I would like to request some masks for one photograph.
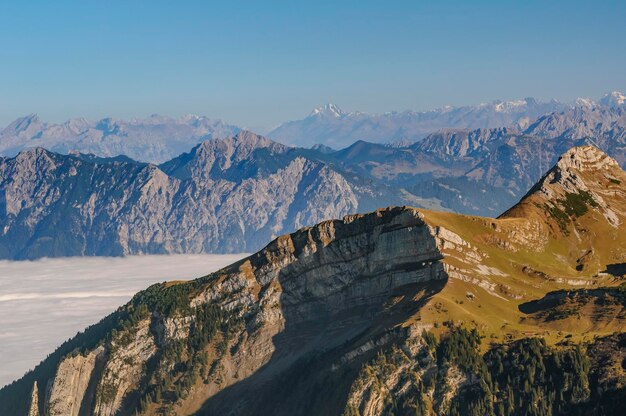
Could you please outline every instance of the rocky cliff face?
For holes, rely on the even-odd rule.
[[[80,407],[85,399],[91,376],[96,366],[97,361],[102,359],[104,349],[101,346],[85,355],[79,354],[69,356],[59,363],[55,377],[48,386],[47,391],[45,414],[52,416],[60,416],[64,415],[73,416],[79,416]]]
[[[218,397],[220,391],[258,373],[271,380],[299,360],[320,349],[338,349],[345,352],[347,361],[367,352],[369,343],[359,349],[348,348],[354,337],[377,338],[381,346],[394,337],[383,324],[385,319],[397,320],[405,312],[384,313],[384,303],[398,290],[424,299],[446,281],[441,252],[433,230],[416,210],[396,208],[365,215],[348,216],[342,221],[328,221],[279,238],[260,252],[224,270],[195,282],[164,287],[156,286],[139,295],[122,311],[110,335],[96,342],[95,348],[84,348],[60,360],[52,378],[47,381],[45,407],[50,414],[74,414],[80,408],[90,408],[95,415],[133,414],[128,409],[154,409],[150,396],[153,384],[157,383],[160,396],[166,394],[159,382],[174,372],[182,383],[191,373],[203,381],[204,388],[191,388],[180,407],[190,412],[202,404],[205,409],[222,409],[233,405],[232,400]],[[259,405],[254,398],[244,397],[237,405],[243,413]],[[95,385],[95,394],[87,394],[90,385]],[[217,325],[212,334],[209,325]]]
[[[17,157],[0,160],[0,258],[34,258],[43,256],[114,255],[153,253],[243,252],[256,250],[277,235],[311,224],[393,201],[403,202],[399,192],[356,180],[324,163],[288,152],[288,148],[248,132],[242,132],[234,138],[222,140],[215,139],[201,144],[188,153],[160,166],[139,163],[124,159],[105,159],[77,154],[64,156],[39,148],[22,152]]]

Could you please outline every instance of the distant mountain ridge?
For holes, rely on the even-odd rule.
[[[442,129],[510,128],[524,130],[538,118],[550,114],[556,114],[576,109],[587,110],[624,107],[625,95],[615,91],[604,95],[598,102],[587,98],[580,98],[571,103],[564,103],[554,100],[542,102],[532,98],[508,101],[497,101],[475,105],[456,107],[448,106],[433,110],[420,112],[414,111],[391,112],[380,114],[370,114],[362,112],[345,112],[332,103],[315,109],[305,119],[285,122],[265,136],[286,145],[309,148],[317,144],[335,149],[344,148],[359,140],[380,143],[403,143],[407,145]],[[60,153],[73,151],[105,157],[124,155],[141,162],[162,163],[175,157],[201,142],[209,139],[230,137],[240,131],[240,127],[202,116],[191,115],[175,118],[156,115],[141,119],[124,120],[109,118],[93,121],[78,117],[59,124],[42,122],[35,113],[16,120],[0,131],[0,156],[13,156],[25,149],[39,147]]]
[[[496,216],[519,200],[525,190],[538,180],[548,167],[555,163],[559,155],[574,146],[591,145],[598,147],[617,160],[622,166],[626,166],[626,107],[591,106],[574,108],[560,113],[553,113],[540,117],[523,130],[517,128],[445,129],[428,135],[420,141],[410,144],[404,143],[392,145],[359,141],[346,148],[333,152],[326,149],[316,157],[334,164],[347,171],[385,183],[391,186],[400,187],[421,198],[438,200],[445,207],[456,212],[492,216]]]
[[[401,204],[408,202],[398,190],[345,174],[320,161],[303,156],[289,148],[247,131],[242,131],[230,138],[208,140],[196,146],[189,152],[159,166],[137,162],[127,158],[104,158],[78,153],[63,155],[39,148],[22,151],[16,157],[0,159],[0,258],[29,258],[86,255],[119,255],[149,253],[249,252],[258,249],[276,235],[330,218],[373,208],[394,201]]]
[[[337,149],[345,147],[358,140],[380,143],[386,143],[403,140],[416,141],[440,129],[466,129],[511,127],[523,130],[534,120],[546,114],[562,112],[578,108],[590,109],[598,107],[618,107],[624,105],[624,95],[619,92],[613,92],[604,95],[600,100],[596,101],[586,98],[580,98],[571,103],[563,103],[556,100],[542,102],[532,98],[509,101],[496,101],[477,105],[456,107],[448,106],[433,110],[420,112],[412,111],[391,112],[380,114],[371,114],[360,112],[344,112],[337,105],[329,104],[315,109],[305,118],[284,123],[268,133],[268,137],[280,142],[296,146],[309,147],[314,144],[321,144]]]
[[[463,130],[447,129],[429,135],[419,142],[388,145],[358,141],[339,152],[320,145],[312,149],[292,148],[247,131],[222,139],[209,139],[161,165],[138,162],[125,156],[105,157],[77,152],[65,155],[38,148],[23,151],[17,156],[0,159],[0,257],[13,259],[77,255],[121,255],[147,253],[212,253],[253,251],[275,236],[325,219],[390,205],[409,205],[496,217],[519,200],[527,189],[571,146],[593,145],[604,150],[622,165],[626,166],[626,108],[601,106],[575,109],[540,117],[524,131],[513,128]]]
[[[176,118],[154,115],[144,119],[122,120],[107,118],[95,121],[91,121],[81,118],[73,119],[61,124],[50,124],[41,121],[37,115],[33,114],[18,119],[0,131],[0,155],[12,156],[27,148],[43,147],[54,152],[65,153],[76,151],[83,153],[93,153],[99,156],[108,157],[123,155],[139,161],[158,163],[166,161],[205,140],[215,137],[230,137],[241,129],[218,120],[214,120],[201,116],[192,115]]]
[[[15,157],[0,157],[0,257],[13,259],[76,255],[120,255],[146,253],[212,253],[254,251],[272,237],[325,219],[390,205],[408,205],[496,217],[518,200],[568,148],[590,144],[605,151],[622,166],[626,166],[626,109],[619,93],[612,93],[604,101],[607,105],[586,103],[566,111],[544,115],[531,122],[527,128],[509,127],[438,130],[417,142],[373,143],[360,140],[339,151],[320,144],[311,148],[293,148],[247,131],[202,141],[160,165],[139,162],[126,156],[111,156],[73,151],[64,155],[40,148],[24,150]],[[97,142],[98,146],[135,128],[144,133],[146,124],[161,127],[170,122],[187,131],[194,125],[203,132],[212,125],[205,119],[187,118],[177,121],[156,117],[126,124],[107,120],[98,132],[108,131],[110,135]],[[6,131],[37,137],[43,123],[32,117],[12,124]],[[74,121],[63,126],[61,130],[92,131],[89,123]],[[325,112],[339,117],[341,113],[336,107],[328,107]],[[170,142],[162,136],[155,144]]]

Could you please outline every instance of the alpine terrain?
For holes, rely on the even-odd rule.
[[[591,145],[568,149],[517,204],[496,219],[396,206],[324,222],[278,237],[257,253],[226,268],[193,281],[157,284],[137,294],[129,303],[64,344],[22,379],[0,390],[0,415],[78,415],[193,414],[428,415],[432,414],[469,415],[625,414],[626,410],[626,287],[622,284],[626,268],[626,174],[615,160]],[[193,163],[180,159],[165,170],[182,178],[194,174]],[[159,176],[146,187],[158,185]]]
[[[66,155],[39,148],[23,150],[16,156],[0,159],[0,258],[15,259],[84,255],[123,255],[134,254],[254,252],[278,235],[331,218],[337,218],[350,213],[364,213],[382,206],[405,205],[476,215],[498,216],[522,197],[562,153],[575,146],[594,145],[626,167],[626,111],[617,92],[599,103],[587,102],[569,110],[539,117],[524,130],[512,127],[441,130],[416,143],[392,145],[359,141],[344,149],[333,150],[320,145],[309,149],[289,147],[247,131],[230,136],[205,140],[188,151],[159,165],[138,162],[125,156],[107,157],[73,151]]]
[[[418,199],[410,194],[337,170],[325,163],[299,154],[292,149],[247,131],[243,131],[232,137],[204,141],[189,152],[160,165],[141,163],[125,157],[106,158],[78,153],[63,155],[40,148],[24,150],[14,157],[0,158],[0,258],[17,259],[86,255],[116,256],[134,254],[254,252],[280,234],[353,212],[370,210],[389,204],[418,203]]]

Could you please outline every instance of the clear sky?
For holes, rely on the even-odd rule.
[[[448,104],[459,105],[529,96],[567,100],[583,95],[595,98],[610,90],[626,90],[626,1],[441,1],[338,1],[52,1],[5,1],[0,2],[0,126],[19,116],[36,111],[43,120],[58,122],[73,117],[142,117],[154,113],[176,116],[191,113],[215,117],[262,132],[285,120],[303,117],[317,106],[332,101],[347,110],[378,112],[409,109],[424,110]]]

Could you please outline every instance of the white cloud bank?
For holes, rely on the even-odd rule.
[[[84,257],[39,260],[33,261],[0,261],[0,386],[7,384],[31,369],[63,342],[88,326],[95,323],[127,301],[137,292],[154,283],[172,280],[188,280],[206,275],[238,260],[246,255],[181,255],[159,256],[134,256],[122,258]]]

